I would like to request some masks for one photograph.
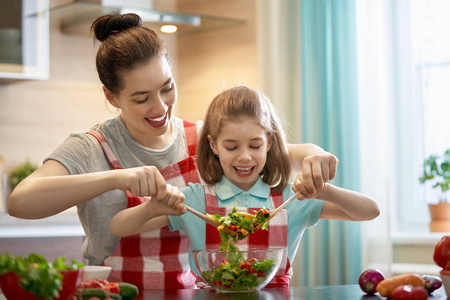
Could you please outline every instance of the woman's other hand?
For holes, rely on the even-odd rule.
[[[129,190],[134,196],[141,197],[146,196],[155,197],[158,199],[164,199],[167,195],[167,185],[165,180],[156,167],[152,166],[145,166],[143,167],[139,167],[116,170],[118,175],[116,178],[116,188],[124,191]]]

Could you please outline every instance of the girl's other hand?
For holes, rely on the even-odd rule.
[[[179,191],[178,187],[167,184],[167,193],[161,198],[153,197],[149,200],[151,208],[155,210],[159,215],[181,215],[186,213],[186,209],[182,203],[184,202],[185,198],[184,194]]]
[[[313,198],[319,194],[320,194],[326,183],[335,178],[338,162],[337,157],[332,154],[327,152],[323,152],[305,157],[303,161],[302,170],[297,176],[294,182],[293,187],[294,191],[299,191],[307,198]]]
[[[116,182],[116,188],[124,191],[128,190],[135,196],[139,197],[148,196],[155,197],[159,199],[163,199],[167,194],[167,185],[165,180],[156,167],[152,166],[145,166],[143,167],[139,167],[124,169],[116,170],[117,174],[118,174]]]

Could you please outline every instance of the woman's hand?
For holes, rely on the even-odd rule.
[[[168,192],[167,189],[167,185],[165,180],[156,167],[152,166],[145,166],[143,167],[139,167],[124,169],[116,170],[115,182],[116,188],[124,191],[129,190],[133,195],[138,197],[147,196],[155,197],[158,199],[162,199],[166,197]]]
[[[319,195],[326,186],[327,182],[335,177],[338,163],[338,159],[333,154],[326,152],[315,154],[305,157],[303,161],[302,171],[297,175],[293,185],[293,191],[300,191],[302,195],[299,195],[298,199],[315,198]]]
[[[110,229],[112,234],[118,236],[127,236],[158,229],[170,224],[167,215],[179,215],[184,214],[186,210],[183,204],[185,197],[177,187],[168,184],[166,185],[167,191],[162,197],[153,196],[148,201],[136,206],[125,209],[116,214],[113,218],[110,224]]]

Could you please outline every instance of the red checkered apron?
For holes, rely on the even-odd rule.
[[[268,230],[259,230],[251,234],[246,238],[234,244],[242,250],[259,248],[258,249],[271,247],[284,248],[288,248],[288,227],[287,210],[284,208],[268,222]],[[214,186],[205,186],[205,197],[206,201],[205,212],[211,214],[218,214],[224,216],[232,211],[233,207],[218,207],[218,201],[215,192]],[[290,277],[290,261],[286,254],[284,256],[279,270],[274,278],[266,287],[285,287],[289,285]],[[205,249],[220,249],[220,237],[216,227],[206,223],[206,232]],[[272,207],[276,208],[283,203],[282,194],[271,191],[270,196],[272,203]],[[259,210],[261,208],[253,208],[237,207],[237,211],[252,213]],[[196,283],[202,282],[199,276]],[[269,210],[273,211],[274,209]]]
[[[167,225],[161,229],[121,238],[115,251],[101,264],[111,266],[112,270],[108,280],[115,282],[126,282],[134,284],[140,289],[173,289],[196,288],[195,283],[196,277],[190,269],[188,255],[189,243],[187,233],[183,231],[171,231]],[[161,169],[160,172],[168,183],[181,187],[187,186],[187,182],[200,182],[199,176],[196,169],[196,157],[197,131],[196,124],[184,121],[184,128],[187,142],[189,157],[177,163]],[[123,169],[103,136],[94,130],[86,133],[93,135],[100,143],[111,165],[116,169]],[[136,206],[149,199],[144,197],[135,197],[127,190],[128,202],[128,207]]]

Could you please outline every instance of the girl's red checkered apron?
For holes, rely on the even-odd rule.
[[[269,221],[268,230],[259,230],[254,233],[249,234],[247,238],[237,242],[235,245],[242,250],[255,248],[260,249],[266,249],[270,247],[281,248],[285,248],[287,254],[288,239],[287,210],[284,208]],[[214,186],[205,186],[206,209],[206,213],[213,214],[218,214],[224,216],[232,211],[233,207],[218,207],[218,201],[215,193]],[[290,267],[290,262],[286,254],[283,258],[280,268],[273,280],[266,287],[285,287],[289,285],[292,271]],[[220,237],[216,227],[206,223],[206,232],[205,249],[220,249]],[[281,193],[277,193],[271,192],[270,196],[272,203],[272,207],[276,208],[283,203],[283,199]],[[237,211],[252,213],[259,210],[261,208],[254,208],[236,207]],[[197,280],[198,287],[204,287],[204,283],[199,276]]]
[[[120,238],[116,250],[101,264],[113,267],[108,280],[116,282],[128,282],[136,285],[140,289],[172,289],[195,288],[196,277],[190,269],[188,256],[189,244],[188,237],[185,231],[171,231],[167,226],[160,229],[131,236]],[[196,167],[197,128],[195,124],[185,121],[184,126],[189,156],[184,160],[159,170],[168,183],[181,187],[187,186],[187,182],[200,182]],[[104,152],[112,166],[116,169],[122,169],[122,167],[112,152],[104,137],[96,131],[87,132],[98,139]],[[148,199],[144,197],[136,197],[127,191],[128,201],[128,207],[132,207],[140,204]]]

